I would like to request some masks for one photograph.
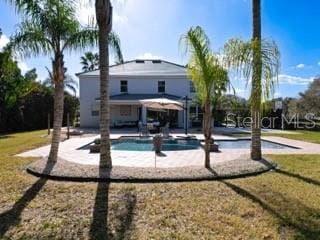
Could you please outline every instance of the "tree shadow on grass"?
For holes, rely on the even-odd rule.
[[[298,235],[297,237],[300,239],[317,239],[320,235],[320,221],[319,223],[320,212],[318,209],[314,209],[307,206],[300,201],[296,199],[290,198],[282,194],[283,193],[274,192],[271,188],[267,189],[264,187],[263,191],[255,194],[243,188],[228,181],[221,180],[221,182],[241,196],[248,199],[253,202],[261,206],[261,207],[280,220],[281,224],[295,230]]]
[[[37,195],[43,187],[47,181],[47,179],[43,178],[39,178],[31,187],[27,189],[21,198],[13,205],[11,209],[4,212],[0,214],[0,237],[4,236],[10,227],[17,225],[21,221],[20,217],[23,211],[27,206]],[[54,163],[47,163],[43,172],[50,172],[54,166]]]
[[[130,192],[131,191],[126,191],[117,203],[120,208],[118,212],[114,215],[118,218],[112,223],[119,222],[119,224],[111,224],[115,226],[115,231],[110,231],[109,226],[110,226],[108,217],[110,216],[109,211],[114,209],[110,209],[110,198],[109,194],[110,186],[110,182],[105,181],[98,183],[93,212],[92,222],[90,228],[90,239],[97,239],[101,240],[114,239],[125,239],[130,231],[133,219],[133,211],[135,207],[136,203],[136,195]],[[111,171],[110,169],[100,169],[100,176],[109,176]]]
[[[280,169],[274,169],[275,172],[281,174],[283,174],[287,176],[292,177],[305,182],[308,183],[320,186],[320,181],[307,177],[303,176],[299,174],[294,173]],[[263,159],[258,161],[262,162],[261,163],[268,167],[271,167],[272,165],[271,163]]]
[[[284,170],[278,169],[276,169],[275,172],[278,173],[283,174],[290,177],[296,178],[296,179],[304,181],[304,182],[319,186],[320,186],[320,181],[312,179],[312,178],[307,177],[297,174],[289,172]]]

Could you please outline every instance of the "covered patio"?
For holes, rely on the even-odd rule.
[[[170,128],[181,128],[185,126],[186,118],[184,102],[183,97],[167,94],[120,94],[116,95],[110,96],[110,109],[111,127],[119,128],[126,127],[138,127],[138,123],[140,122],[144,125],[155,123],[155,124],[164,125],[168,122]],[[97,98],[93,108],[99,111],[100,100],[101,99]]]

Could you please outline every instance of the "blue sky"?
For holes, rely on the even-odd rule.
[[[114,25],[113,29],[118,33],[121,39],[122,48],[125,60],[145,57],[150,58],[160,58],[182,64],[186,63],[187,59],[181,52],[178,45],[179,37],[192,26],[199,25],[203,27],[211,40],[212,46],[215,51],[220,50],[225,42],[232,37],[241,37],[248,40],[251,35],[251,0],[200,0],[196,1],[186,0],[114,0]],[[275,40],[281,50],[281,73],[279,77],[279,86],[276,90],[275,96],[297,96],[299,92],[304,91],[314,76],[320,75],[320,33],[319,29],[320,21],[318,14],[320,7],[320,2],[316,0],[305,1],[301,0],[262,0],[262,31],[263,37]],[[20,17],[16,15],[12,7],[5,3],[5,1],[0,1],[0,27],[5,35],[0,39],[0,46],[6,43],[6,39],[16,30],[16,24],[20,21]],[[51,67],[50,59],[43,57],[27,59],[19,59],[20,65],[24,71],[36,67],[39,75],[39,79],[45,79],[46,75],[45,66]],[[71,75],[82,70],[78,60],[82,54],[66,55],[66,65]],[[94,14],[93,6],[86,6],[78,10],[78,17],[83,24],[87,23],[88,15]],[[243,81],[234,79],[233,84],[236,88],[239,95],[248,96],[248,92]]]

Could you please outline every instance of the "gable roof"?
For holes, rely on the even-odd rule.
[[[114,65],[110,66],[109,71],[110,76],[187,76],[186,67],[170,62],[163,60],[150,60],[136,59],[138,60],[127,61],[122,64]],[[96,70],[94,71],[86,72],[75,74],[78,76],[99,76],[100,70]]]

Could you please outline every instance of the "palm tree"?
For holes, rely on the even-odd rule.
[[[210,145],[212,142],[212,103],[213,95],[222,93],[224,88],[229,80],[227,71],[223,68],[219,62],[218,56],[213,53],[210,46],[210,42],[207,36],[201,27],[198,26],[190,29],[187,34],[182,36],[181,40],[183,40],[187,52],[191,55],[187,67],[188,73],[195,86],[198,100],[204,109],[203,130],[205,141],[205,167],[210,169]]]
[[[91,71],[99,69],[99,54],[97,53],[87,52],[79,59],[81,60],[82,68],[83,71]],[[108,40],[110,44],[111,48],[112,51],[113,49],[116,64],[120,64],[124,62],[122,53],[120,47],[120,40],[116,33],[112,32],[111,31],[108,35]]]
[[[12,37],[10,46],[22,55],[26,57],[42,55],[51,56],[52,64],[52,77],[55,85],[54,100],[54,118],[52,140],[48,161],[54,162],[57,161],[61,129],[62,125],[64,96],[64,51],[76,51],[81,50],[88,46],[95,46],[97,43],[98,31],[93,27],[81,27],[80,22],[76,20],[74,8],[70,1],[52,0],[26,1],[11,1],[16,7],[18,11],[24,14],[24,20],[19,26],[18,32]]]
[[[109,105],[109,51],[108,47],[109,43],[108,35],[110,34],[112,26],[112,8],[111,4],[109,0],[96,0],[95,3],[96,17],[99,30],[99,49],[100,77],[100,132],[101,136],[100,147],[100,168],[111,168],[112,164],[110,146],[110,135],[109,124],[110,120]]]
[[[269,40],[261,39],[261,25],[260,0],[253,0],[253,35],[251,41],[246,42],[240,39],[230,39],[224,48],[227,61],[229,66],[235,68],[238,73],[246,78],[248,82],[251,78],[251,93],[250,97],[251,111],[251,118],[252,124],[251,128],[252,132],[251,149],[251,158],[255,160],[259,160],[262,158],[261,145],[261,116],[260,109],[262,100],[268,98],[273,94],[275,86],[277,82],[280,65],[280,53],[275,42]]]
[[[77,91],[78,87],[78,82],[70,75],[65,73],[67,69],[65,67],[64,71],[65,75],[64,76],[64,89],[70,91],[76,96]],[[53,76],[50,70],[46,67],[47,73],[48,71],[48,76],[43,82],[43,83],[45,86],[54,87],[54,81]]]
[[[81,60],[82,70],[85,71],[91,71],[99,69],[99,54],[95,53],[95,54],[91,52],[87,52],[80,58]]]

